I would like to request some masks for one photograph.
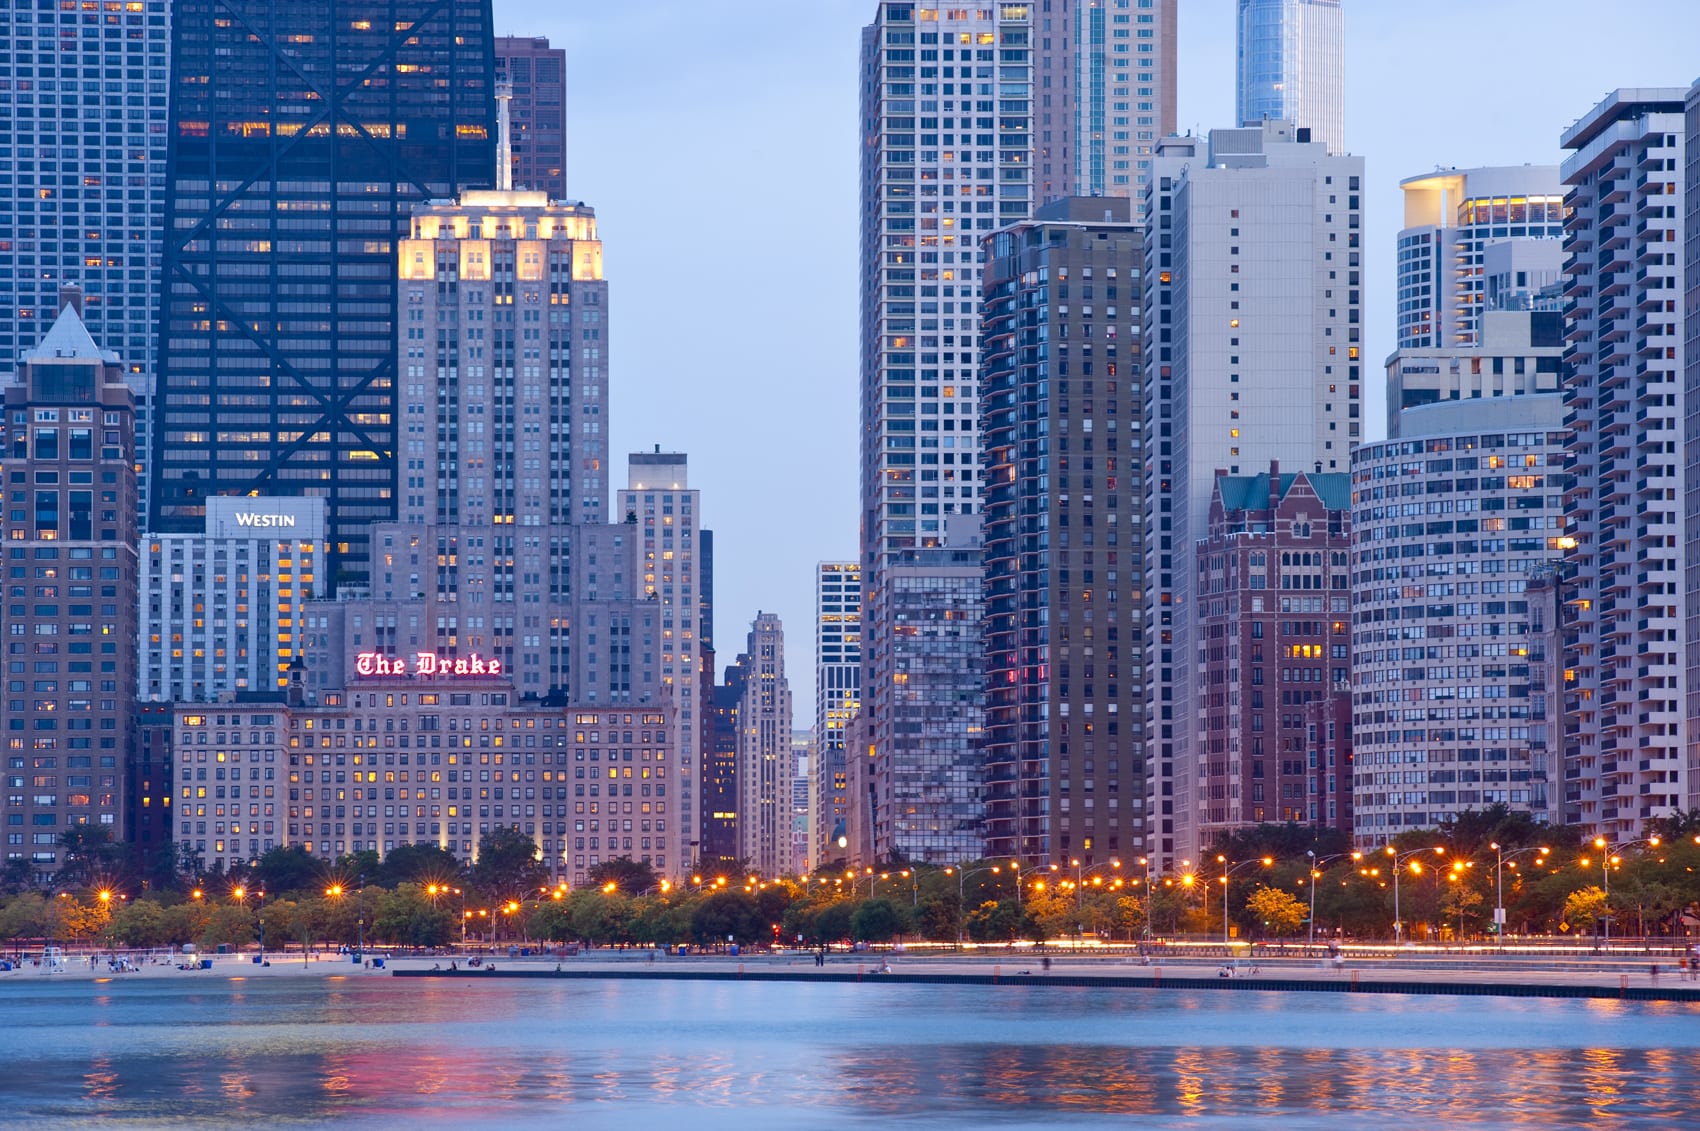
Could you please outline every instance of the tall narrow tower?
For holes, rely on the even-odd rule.
[[[1311,131],[1314,140],[1324,143],[1332,155],[1346,153],[1344,119],[1344,26],[1341,0],[1239,0],[1238,37],[1237,102],[1240,125],[1253,126],[1265,120],[1286,120]]]

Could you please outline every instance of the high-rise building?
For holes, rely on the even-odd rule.
[[[1567,189],[1565,292],[1568,299],[1564,389],[1573,479],[1562,501],[1574,546],[1567,563],[1575,594],[1566,628],[1566,720],[1566,822],[1614,842],[1645,835],[1648,821],[1685,806],[1690,752],[1683,687],[1688,655],[1683,551],[1684,421],[1682,275],[1677,235],[1682,222],[1686,89],[1615,90],[1564,132],[1562,176]]]
[[[1199,807],[1192,777],[1199,755],[1192,687],[1203,643],[1196,638],[1194,544],[1205,535],[1216,474],[1255,474],[1273,463],[1310,472],[1345,472],[1361,427],[1362,158],[1332,154],[1289,122],[1269,121],[1252,128],[1212,131],[1208,138],[1165,139],[1148,192],[1143,324],[1159,336],[1144,349],[1146,731],[1148,747],[1148,856],[1198,858],[1197,831],[1185,822]]]
[[[500,36],[495,39],[496,72],[499,80],[509,82],[513,95],[511,157],[512,183],[519,187],[543,192],[549,199],[563,201],[568,198],[566,182],[566,70],[565,49],[551,47],[548,38]]]
[[[1402,412],[1395,438],[1357,447],[1352,459],[1352,648],[1355,837],[1358,848],[1378,848],[1407,829],[1433,827],[1468,811],[1501,804],[1545,822],[1563,823],[1559,797],[1561,732],[1552,718],[1561,693],[1544,678],[1549,618],[1540,617],[1528,590],[1562,555],[1566,433],[1561,395],[1549,392],[1436,402]]]
[[[146,702],[209,701],[226,692],[278,690],[287,686],[290,666],[302,653],[306,603],[326,583],[325,501],[315,498],[220,497],[207,500],[205,532],[145,536],[140,555],[140,634],[138,696]]]
[[[1685,368],[1684,387],[1684,437],[1700,437],[1700,80],[1687,93],[1685,109],[1685,138],[1683,184],[1684,215],[1683,344]],[[1684,446],[1684,552],[1683,591],[1687,596],[1684,609],[1686,644],[1684,663],[1686,678],[1684,712],[1689,736],[1700,735],[1700,601],[1691,596],[1700,592],[1700,443],[1689,441]],[[1690,744],[1686,772],[1686,810],[1700,809],[1700,752]]]
[[[1523,166],[1441,170],[1403,180],[1404,226],[1398,236],[1397,271],[1397,342],[1399,349],[1446,348],[1479,344],[1479,319],[1486,308],[1489,273],[1485,267],[1488,246],[1513,243],[1524,286],[1533,290],[1556,280],[1562,263],[1563,197],[1557,166]]]
[[[105,1],[93,8],[43,7],[33,0],[7,0],[0,4],[0,65],[9,81],[0,122],[0,168],[9,176],[0,196],[0,376],[8,377],[20,351],[42,338],[59,312],[59,288],[76,284],[84,293],[83,318],[94,340],[122,356],[126,379],[137,396],[141,504],[145,508],[148,407],[154,379],[161,251],[164,229],[167,90],[171,4],[164,0]]]
[[[1560,386],[1564,339],[1563,314],[1558,311],[1519,309],[1484,311],[1473,344],[1402,348],[1386,359],[1388,437],[1399,436],[1404,410],[1440,402],[1557,392]]]
[[[1143,589],[1141,337],[1142,228],[1131,221],[1130,200],[1098,197],[1061,200],[992,237],[983,277],[983,437],[988,485],[985,498],[986,852],[992,856],[1046,866],[1057,858],[1108,859],[1144,850],[1144,652],[1139,595]]]
[[[793,708],[785,672],[783,627],[778,617],[759,611],[749,632],[745,657],[740,658],[744,679],[742,698],[737,709],[738,741],[736,776],[738,800],[736,824],[738,855],[759,875],[771,877],[789,870],[792,836],[792,782],[796,770],[791,749]]]
[[[977,517],[957,517],[948,548],[907,551],[887,568],[891,639],[883,647],[865,650],[863,709],[849,735],[848,783],[853,815],[850,856],[862,865],[898,859],[944,865],[979,858],[984,852],[982,735],[985,700],[985,669],[981,619],[984,606],[982,556]]]
[[[1199,746],[1190,823],[1202,848],[1243,827],[1270,822],[1334,827],[1350,779],[1351,765],[1340,765],[1321,781],[1327,792],[1312,795],[1307,708],[1347,691],[1351,665],[1350,549],[1351,539],[1350,479],[1346,473],[1284,473],[1273,462],[1265,474],[1216,476],[1207,533],[1198,543],[1200,671],[1196,721]]]
[[[1345,154],[1344,101],[1344,28],[1342,0],[1238,0],[1237,103],[1240,126],[1256,126],[1267,120],[1285,120],[1307,130],[1333,154]]]
[[[702,623],[701,591],[697,587],[697,533],[700,514],[700,491],[688,487],[687,458],[683,453],[663,453],[658,447],[652,452],[632,453],[628,458],[628,485],[618,496],[616,513],[640,538],[643,597],[659,620],[659,695],[673,700],[672,718],[678,731],[672,745],[687,756],[677,770],[685,817],[690,822],[696,821],[695,805],[701,771],[697,681],[699,674],[698,634]]]
[[[9,506],[0,515],[0,532],[13,584],[1,619],[15,674],[30,664],[30,692],[17,674],[0,715],[7,738],[6,763],[14,788],[6,808],[7,860],[28,860],[36,883],[46,885],[63,862],[60,836],[78,826],[95,826],[125,840],[127,771],[136,743],[137,542],[135,497],[134,400],[117,353],[97,347],[81,319],[81,294],[68,290],[57,318],[40,343],[21,356],[16,383],[6,388],[0,434],[0,462],[7,477]]]
[[[794,874],[806,875],[814,868],[814,852],[811,825],[811,788],[814,777],[812,765],[816,757],[814,740],[810,730],[793,731],[791,742],[791,765],[793,773],[789,785],[789,837],[788,870]]]
[[[738,820],[739,797],[737,777],[739,744],[739,710],[745,692],[747,656],[740,656],[737,663],[726,666],[724,682],[714,685],[711,743],[701,779],[700,838],[696,860],[700,867],[714,867],[721,861],[737,860],[739,845]]]
[[[835,842],[844,835],[847,806],[846,729],[860,706],[861,646],[861,568],[856,562],[821,562],[816,571],[816,624],[815,737],[816,745],[813,820],[815,860],[828,860],[844,855]]]
[[[367,567],[364,524],[395,519],[402,474],[398,449],[401,329],[423,326],[404,317],[396,254],[415,206],[490,180],[495,163],[491,0],[405,0],[280,6],[259,0],[179,0],[173,7],[167,203],[150,491],[154,532],[195,530],[208,497],[221,494],[316,495],[326,498],[334,571],[353,580]],[[487,363],[495,367],[497,326],[494,320],[485,328],[471,323],[437,341],[408,340],[447,359],[475,335],[489,335]]]
[[[1056,0],[1034,16],[1034,36],[1038,50],[1036,73],[1038,147],[1035,155],[1037,199],[1042,203],[1071,196],[1129,197],[1137,212],[1143,205],[1143,191],[1158,140],[1176,132],[1178,0]]]

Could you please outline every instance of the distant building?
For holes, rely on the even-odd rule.
[[[1237,95],[1239,125],[1256,126],[1267,120],[1286,120],[1306,129],[1333,154],[1346,153],[1344,118],[1345,84],[1343,0],[1238,0],[1237,38],[1238,42]]]
[[[818,861],[839,858],[846,853],[836,842],[845,835],[847,807],[846,729],[860,706],[862,570],[856,562],[821,562],[816,571],[816,712],[814,732],[816,744],[812,813],[813,857]]]
[[[1099,197],[1062,200],[992,237],[983,279],[982,369],[988,398],[981,425],[990,485],[985,502],[986,852],[1041,867],[1063,857],[1099,862],[1143,852],[1145,843],[1145,698],[1143,619],[1136,597],[1143,591],[1143,403],[1137,394],[1142,344],[1140,298],[1144,264],[1143,233],[1125,200]]]
[[[1563,193],[1557,166],[1523,166],[1441,170],[1403,180],[1404,225],[1397,238],[1398,349],[1446,349],[1479,345],[1480,319],[1486,309],[1491,273],[1485,269],[1487,250],[1493,246],[1514,257],[1525,289],[1555,282],[1563,259]]]
[[[1361,445],[1353,455],[1353,656],[1354,836],[1358,848],[1378,848],[1407,829],[1435,827],[1464,812],[1499,804],[1552,824],[1564,823],[1559,794],[1561,734],[1553,721],[1559,690],[1538,678],[1551,619],[1537,616],[1526,588],[1562,556],[1567,432],[1560,395],[1555,392],[1433,404],[1404,411],[1396,439]]]
[[[302,654],[306,602],[328,582],[324,499],[266,497],[216,497],[207,501],[205,533],[146,535],[140,558],[139,696],[150,702],[213,700],[224,692],[277,690],[287,685],[290,664]]]
[[[1341,473],[1284,473],[1273,462],[1267,473],[1251,476],[1218,475],[1211,505],[1209,532],[1197,547],[1200,678],[1194,726],[1201,743],[1195,792],[1197,810],[1190,818],[1201,852],[1221,836],[1259,822],[1330,825],[1328,805],[1338,808],[1342,790],[1331,796],[1313,796],[1307,708],[1348,690],[1351,667],[1350,479]]]
[[[62,862],[59,837],[75,826],[98,826],[120,842],[128,837],[127,773],[136,749],[137,542],[134,397],[117,354],[98,347],[81,320],[81,293],[67,289],[57,318],[42,340],[20,358],[17,383],[5,388],[0,458],[10,488],[0,527],[12,583],[2,617],[14,678],[0,715],[7,736],[7,765],[12,789],[6,809],[7,860],[28,860],[36,884],[49,885]]]
[[[795,769],[791,748],[793,712],[791,696],[785,674],[783,626],[775,615],[758,612],[749,633],[745,657],[739,657],[744,677],[743,693],[738,708],[737,803],[737,856],[758,874],[770,878],[789,870],[792,835],[792,791]]]
[[[1559,391],[1564,344],[1563,316],[1559,311],[1490,310],[1481,315],[1472,345],[1401,348],[1387,359],[1387,427],[1390,438],[1400,435],[1403,411],[1429,404],[1553,392]]]
[[[495,42],[497,80],[507,80],[513,92],[513,133],[511,152],[513,183],[520,188],[541,191],[553,200],[567,201],[566,168],[566,50],[552,47],[546,37],[497,36]]]
[[[739,796],[737,776],[739,741],[739,709],[744,697],[746,669],[741,655],[739,663],[727,666],[724,682],[715,686],[713,692],[712,743],[702,777],[701,838],[697,859],[702,867],[710,867],[722,860],[737,860],[739,850],[738,810]]]
[[[792,765],[794,770],[790,785],[790,825],[791,835],[788,870],[795,874],[806,875],[815,867],[811,825],[810,797],[813,774],[812,764],[817,756],[813,737],[810,731],[794,731],[791,740]]]
[[[1683,308],[1685,435],[1700,436],[1700,337],[1700,81],[1687,92],[1685,109],[1684,254],[1685,270]],[[1685,658],[1685,699],[1683,710],[1688,736],[1700,736],[1700,656],[1690,652]],[[1700,444],[1689,440],[1684,447],[1683,488],[1686,500],[1700,500]],[[1685,776],[1686,810],[1700,809],[1700,750],[1690,741]],[[1684,578],[1700,577],[1700,522],[1688,520],[1684,535]],[[1700,601],[1686,600],[1684,610],[1684,631],[1689,641],[1700,641]]]

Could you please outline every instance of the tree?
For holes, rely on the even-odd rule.
[[[61,887],[74,888],[91,886],[102,873],[110,871],[117,855],[110,828],[103,825],[76,824],[59,834],[58,844],[65,855],[57,873],[57,882]]]
[[[1148,921],[1145,903],[1136,896],[1124,895],[1116,901],[1116,927],[1126,932],[1126,937],[1130,940],[1145,929]]]
[[[476,863],[472,869],[472,880],[487,892],[499,897],[506,897],[539,889],[547,879],[547,872],[538,858],[539,852],[535,840],[515,826],[497,827],[481,837]]]
[[[630,895],[639,895],[657,885],[658,878],[651,864],[634,861],[630,856],[605,861],[591,868],[586,876],[591,886],[600,888],[612,883],[618,891]]]
[[[16,895],[30,890],[34,887],[33,868],[29,861],[20,858],[6,860],[4,869],[0,869],[0,890],[9,895]]]
[[[1014,900],[986,901],[972,911],[967,918],[967,932],[972,940],[978,942],[1007,942],[1015,940],[1021,932],[1025,920],[1021,909]]]
[[[1561,929],[1578,930],[1591,927],[1596,921],[1609,915],[1609,899],[1601,887],[1594,885],[1570,893],[1563,905]]]
[[[324,865],[298,845],[288,845],[271,849],[259,857],[253,869],[252,881],[258,888],[275,896],[293,892],[303,892],[322,887]]]
[[[256,941],[256,925],[254,917],[246,907],[238,904],[225,904],[212,908],[197,940],[199,946],[204,950],[213,950],[222,945],[237,949]]]
[[[1455,880],[1448,885],[1442,898],[1442,911],[1450,923],[1457,924],[1460,939],[1464,934],[1463,921],[1485,902],[1485,896],[1463,880]]]
[[[885,899],[869,899],[857,906],[851,917],[852,932],[857,939],[875,943],[888,942],[905,931],[908,925],[906,914],[890,901]]]
[[[1307,906],[1290,893],[1282,889],[1264,886],[1260,886],[1246,901],[1246,908],[1273,936],[1282,937],[1295,933],[1306,917]]]
[[[433,844],[399,844],[386,854],[378,871],[377,882],[389,886],[398,886],[405,883],[422,884],[434,883],[445,884],[460,873],[460,863],[453,853]]]
[[[741,890],[720,890],[700,901],[693,910],[691,920],[692,938],[700,945],[719,945],[731,937],[733,941],[744,944],[760,941],[772,932],[766,928],[753,897]]]
[[[136,900],[125,904],[114,916],[110,928],[111,937],[124,947],[151,948],[164,946],[171,942],[171,917],[163,906],[152,900]]]
[[[822,942],[829,943],[839,942],[849,940],[852,934],[852,915],[854,906],[851,900],[836,900],[823,907],[814,919],[814,937]]]
[[[566,901],[569,908],[569,923],[573,936],[594,947],[597,943],[627,942],[630,919],[629,900],[621,894],[605,892],[599,888],[584,888],[573,892]]]

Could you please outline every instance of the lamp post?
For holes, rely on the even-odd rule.
[[[957,920],[957,934],[956,945],[959,950],[962,943],[965,896],[965,881],[969,877],[985,873],[1001,875],[1002,865],[991,865],[971,870],[965,870],[960,866],[945,869],[947,875],[954,871],[958,879],[959,892]],[[1016,883],[1019,897],[1019,876]]]
[[[1609,949],[1611,916],[1609,906],[1609,882],[1611,866],[1620,861],[1619,852],[1644,844],[1656,848],[1662,843],[1662,838],[1656,836],[1638,840],[1633,840],[1609,846],[1605,838],[1595,837],[1594,846],[1602,852],[1602,870],[1604,889],[1608,904],[1604,917],[1604,946]]]
[[[1496,938],[1503,944],[1506,922],[1506,917],[1503,902],[1502,879],[1506,861],[1513,860],[1518,856],[1532,852],[1537,853],[1543,860],[1550,852],[1549,847],[1528,847],[1506,852],[1500,843],[1491,841],[1490,846],[1496,853],[1496,874],[1495,878],[1496,900],[1494,918]]]
[[[1222,866],[1221,882],[1223,886],[1223,911],[1224,917],[1223,934],[1224,946],[1229,945],[1229,884],[1231,875],[1242,868],[1257,865],[1268,867],[1274,864],[1273,857],[1263,857],[1258,859],[1239,862],[1230,866],[1225,855],[1219,854],[1217,860]]]
[[[1348,857],[1356,861],[1361,860],[1363,854],[1359,852],[1341,853],[1320,858],[1316,857],[1314,850],[1307,850],[1306,856],[1310,858],[1310,899],[1309,944],[1315,946],[1315,909],[1317,881],[1322,874],[1319,869],[1331,861]]]
[[[1400,854],[1393,846],[1387,845],[1384,850],[1387,855],[1393,858],[1393,866],[1395,897],[1395,925],[1396,945],[1402,945],[1403,937],[1400,904],[1400,874],[1405,861],[1430,852],[1437,855],[1445,855],[1445,848],[1437,845],[1431,849],[1414,849]],[[1413,864],[1413,871],[1420,873],[1420,865]]]

